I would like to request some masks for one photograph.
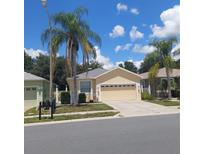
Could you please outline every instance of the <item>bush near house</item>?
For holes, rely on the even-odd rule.
[[[180,98],[180,91],[178,90],[171,90],[171,93],[172,97],[176,98]]]
[[[142,100],[153,100],[154,99],[153,96],[146,91],[142,92],[141,96]]]
[[[86,94],[84,93],[80,93],[79,95],[78,102],[81,103],[86,103]]]
[[[70,104],[70,93],[68,92],[61,92],[61,104]]]

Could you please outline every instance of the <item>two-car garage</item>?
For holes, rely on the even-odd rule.
[[[124,69],[119,67],[119,68],[114,69],[103,74],[97,77],[96,80],[97,87],[99,87],[97,90],[98,97],[100,101],[104,102],[109,101],[119,101],[117,100],[124,101],[140,101],[141,99],[140,80],[140,76],[137,74]]]
[[[110,85],[106,84],[108,85],[101,85],[101,97],[102,101],[113,100],[135,100],[137,99],[137,95],[136,86],[135,84],[108,84]]]

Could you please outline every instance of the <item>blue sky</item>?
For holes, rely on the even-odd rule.
[[[98,61],[104,65],[107,69],[114,67],[118,62],[129,60],[133,61],[138,66],[146,54],[152,52],[153,47],[149,46],[149,40],[154,37],[163,38],[171,36],[179,36],[179,6],[179,0],[156,0],[152,1],[148,0],[76,0],[59,0],[61,1],[48,0],[48,7],[51,15],[57,12],[64,11],[71,11],[79,6],[85,6],[89,11],[89,15],[85,17],[93,31],[97,32],[102,37],[102,45],[100,49],[98,49]],[[24,7],[24,46],[29,54],[34,54],[34,52],[46,52],[47,48],[42,46],[40,38],[41,33],[48,25],[48,19],[42,6],[40,0],[25,0]],[[64,55],[64,48],[62,47],[59,53],[60,55]]]

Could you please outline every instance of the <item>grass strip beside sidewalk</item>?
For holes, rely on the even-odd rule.
[[[53,120],[52,118],[51,120],[50,117],[42,117],[42,119],[40,120],[37,118],[25,118],[24,121],[25,125],[27,123],[38,123],[43,122],[58,121],[67,120],[80,119],[89,118],[100,117],[113,116],[119,113],[120,112],[103,112],[99,113],[86,114],[80,115],[81,114],[73,115],[68,115],[58,116],[54,116]]]
[[[96,104],[84,104],[77,106],[63,105],[57,106],[55,113],[55,114],[66,113],[78,112],[93,111],[111,110],[113,110],[113,108],[103,103],[98,103],[100,104],[94,103]],[[27,116],[38,115],[38,110],[36,110],[36,107],[30,109],[25,112],[24,111],[24,116]],[[49,110],[42,110],[42,115],[45,115],[49,114]]]
[[[147,102],[153,103],[166,106],[180,106],[180,102],[178,101],[162,100],[147,100]]]

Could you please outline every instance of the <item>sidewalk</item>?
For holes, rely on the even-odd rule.
[[[52,114],[55,116],[70,115],[80,115],[78,114],[82,115],[89,114],[97,113],[112,112],[120,112],[116,110],[103,110],[101,111],[91,111],[77,112],[66,113]],[[39,115],[36,115],[32,116],[24,116],[24,118],[34,118],[39,117]],[[50,117],[50,115],[41,115],[41,117]]]

